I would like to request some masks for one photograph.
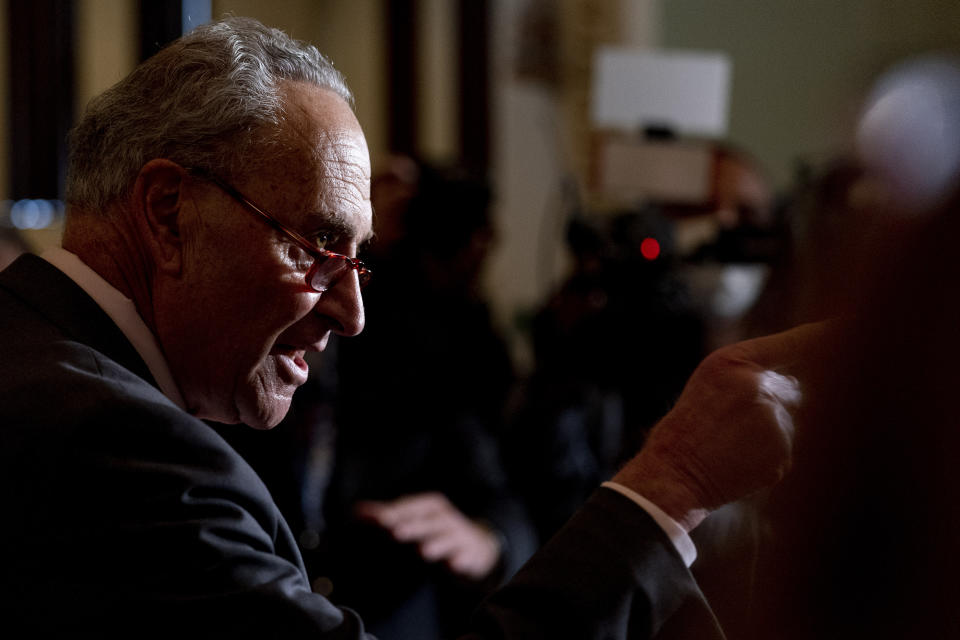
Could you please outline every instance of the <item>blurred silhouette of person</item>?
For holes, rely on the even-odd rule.
[[[371,200],[376,209],[374,228],[376,240],[366,250],[366,255],[374,262],[390,260],[407,234],[406,225],[406,214],[410,201],[417,193],[424,168],[421,162],[406,154],[390,154],[381,161],[381,168],[371,179]]]
[[[902,63],[880,78],[868,100],[857,131],[858,156],[833,162],[791,205],[794,250],[788,268],[774,272],[780,292],[771,292],[751,319],[750,330],[765,331],[800,320],[833,317],[836,331],[803,376],[810,401],[798,420],[794,467],[784,484],[771,491],[763,512],[764,534],[758,559],[749,624],[730,637],[801,639],[866,637],[875,638],[956,637],[960,630],[957,541],[960,537],[959,492],[955,477],[960,441],[955,398],[960,382],[960,297],[960,271],[955,250],[960,231],[960,69],[955,60],[931,57]]]
[[[750,153],[727,142],[715,145],[713,183],[710,199],[698,205],[668,204],[664,209],[675,222],[679,251],[683,257],[683,273],[704,323],[706,350],[712,350],[738,340],[742,317],[755,303],[769,273],[769,265],[782,257],[786,235],[781,208],[777,207],[764,168]]]
[[[324,509],[330,526],[326,538],[330,576],[342,600],[364,613],[376,633],[385,638],[446,637],[456,632],[484,592],[512,573],[536,546],[534,536],[521,503],[511,495],[496,441],[514,375],[506,346],[494,328],[479,287],[483,264],[495,236],[489,215],[490,192],[485,183],[469,176],[420,164],[414,194],[406,190],[408,183],[380,184],[383,197],[398,196],[387,226],[402,229],[371,261],[385,276],[384,284],[366,298],[371,320],[361,340],[344,345],[340,362],[341,406],[334,470]],[[390,576],[390,580],[370,580],[370,575]]]
[[[855,157],[837,156],[820,169],[805,168],[796,185],[779,205],[785,229],[783,248],[772,262],[769,276],[755,303],[740,320],[737,336],[746,338],[780,330],[796,324],[831,318],[847,310],[851,296],[857,295],[875,261],[871,244],[878,232],[876,222],[877,210],[870,194],[863,165]]]
[[[842,311],[842,305],[852,295],[864,257],[857,248],[864,241],[855,234],[863,212],[854,209],[856,185],[863,173],[859,166],[848,160],[838,159],[820,175],[811,175],[784,198],[775,217],[782,221],[784,236],[777,241],[782,248],[770,261],[768,277],[754,304],[723,328],[727,339],[743,339],[781,330],[801,323],[831,318]],[[727,505],[711,514],[692,535],[699,551],[697,560],[691,568],[728,638],[741,638],[751,633],[758,606],[758,565],[769,543],[769,524],[764,512],[770,498],[764,493]]]
[[[536,315],[531,326],[536,368],[524,386],[522,407],[505,435],[510,469],[518,469],[516,482],[526,497],[542,540],[553,534],[569,517],[598,480],[612,473],[623,462],[625,452],[638,449],[656,417],[672,404],[695,365],[704,356],[703,327],[676,268],[671,225],[655,208],[638,211],[623,211],[602,221],[575,216],[568,225],[567,241],[575,263],[571,275]]]
[[[569,225],[567,238],[574,260],[573,273],[533,320],[533,337],[537,368],[526,386],[524,408],[507,433],[510,468],[520,468],[517,483],[526,498],[543,540],[563,525],[598,480],[613,471],[643,442],[657,415],[671,407],[689,375],[709,347],[731,342],[733,320],[694,298],[688,278],[692,268],[720,273],[746,265],[763,267],[779,253],[781,229],[762,170],[750,155],[728,145],[717,145],[715,185],[710,200],[694,207],[662,201],[602,218],[575,217]],[[735,632],[743,628],[752,596],[762,525],[753,501],[727,505],[709,516],[692,535],[699,552],[692,570],[721,623]],[[711,230],[692,246],[680,241],[689,224],[707,223]]]
[[[960,538],[955,472],[960,445],[955,400],[958,377],[960,307],[957,294],[960,284],[955,245],[960,226],[960,73],[956,59],[924,58],[895,67],[878,82],[861,120],[857,142],[865,173],[859,199],[874,213],[856,234],[867,239],[860,254],[872,256],[848,302],[849,323],[837,354],[821,372],[823,390],[808,422],[815,427],[798,442],[798,475],[782,492],[775,522],[780,547],[771,550],[772,584],[789,579],[805,587],[799,594],[770,589],[781,608],[772,610],[766,628],[784,628],[780,620],[796,621],[796,607],[815,606],[818,615],[802,618],[794,629],[815,632],[825,626],[880,637],[956,637],[960,623],[955,604],[958,594],[956,541]],[[842,572],[837,564],[830,575],[816,575],[802,565],[806,554],[779,558],[782,550],[803,549],[791,527],[806,519],[807,543],[819,548],[821,562],[831,562],[847,550]],[[829,487],[822,469],[834,470]]]

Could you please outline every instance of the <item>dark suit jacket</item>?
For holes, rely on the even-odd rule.
[[[101,637],[181,634],[214,636],[359,638],[365,634],[358,616],[312,593],[292,535],[259,477],[208,425],[184,413],[159,392],[144,362],[115,325],[85,293],[57,269],[35,256],[24,256],[0,274],[0,466],[4,521],[0,529],[0,610],[4,627],[28,629],[31,636],[89,634]],[[696,611],[670,623],[705,624],[709,633],[718,633],[691,577],[666,537],[643,511],[615,492],[599,489],[572,521],[521,570],[514,580],[483,604],[474,621],[475,637],[558,638],[649,638],[679,609]]]

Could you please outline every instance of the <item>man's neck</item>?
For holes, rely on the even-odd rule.
[[[155,322],[152,301],[152,290],[149,275],[152,271],[148,258],[137,233],[125,223],[130,218],[121,212],[101,214],[71,210],[68,215],[62,243],[63,248],[78,256],[82,262],[92,269],[125,297],[133,301],[138,313],[151,332],[155,332]]]
[[[143,360],[163,394],[180,407],[185,409],[185,404],[162,350],[154,334],[143,321],[130,299],[103,278],[80,258],[64,249],[56,248],[45,251],[41,256],[64,273],[89,295],[94,301],[114,322]]]

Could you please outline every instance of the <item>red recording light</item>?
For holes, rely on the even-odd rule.
[[[659,243],[655,238],[647,237],[641,242],[640,249],[642,256],[649,261],[655,260],[660,255],[660,247]]]

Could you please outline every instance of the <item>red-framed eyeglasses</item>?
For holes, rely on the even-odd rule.
[[[283,234],[297,245],[314,257],[314,261],[306,275],[306,283],[314,292],[322,293],[331,287],[341,278],[352,270],[356,271],[361,289],[369,283],[372,273],[361,260],[317,247],[302,235],[288,227],[250,200],[230,184],[211,173],[202,169],[190,168],[190,173],[215,185],[240,203],[246,209]]]

